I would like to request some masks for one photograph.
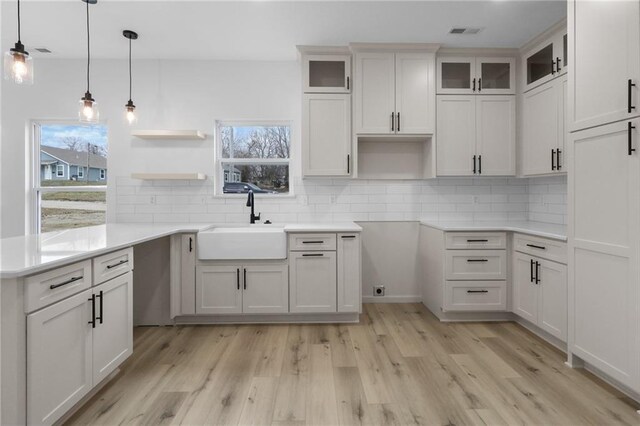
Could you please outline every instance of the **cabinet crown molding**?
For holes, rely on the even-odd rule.
[[[438,51],[440,47],[440,44],[434,43],[366,43],[356,42],[354,43],[350,43],[349,47],[352,52],[378,51],[409,52],[425,52],[434,53]]]

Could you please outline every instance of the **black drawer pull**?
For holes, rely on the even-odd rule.
[[[536,261],[535,264],[535,282],[536,284],[540,283],[541,280],[539,278],[539,268],[541,264],[540,263]]]
[[[348,235],[344,236],[341,236],[342,239],[351,239],[355,238],[355,235]]]
[[[632,155],[632,153],[637,150],[633,147],[633,129],[635,129],[635,125],[634,127],[631,122],[628,122],[628,155]]]
[[[100,306],[100,316],[95,318],[95,319],[100,321],[100,324],[104,323],[103,322],[103,291],[100,291],[98,295],[94,296],[100,299],[99,308]]]
[[[111,265],[107,265],[106,269],[111,269],[121,265],[124,264],[128,263],[128,259],[125,259]]]
[[[87,322],[92,325],[92,329],[96,327],[96,310],[95,301],[96,295],[94,294],[92,294],[91,298],[88,299],[88,301],[91,301],[92,305],[92,320],[90,321]]]
[[[240,290],[240,270],[241,269],[237,268],[237,290]]]
[[[322,244],[326,241],[320,240],[318,241],[302,241],[303,244]]]
[[[312,254],[302,254],[303,257],[320,257],[325,256],[321,253],[316,253]]]
[[[546,250],[546,247],[532,244],[526,244],[526,246],[539,249],[544,250]]]
[[[562,151],[560,149],[556,149],[556,170],[560,170],[561,168],[560,155]]]
[[[488,290],[467,290],[467,293],[488,293]]]
[[[556,170],[555,159],[556,158],[555,153],[556,150],[554,149],[552,149],[551,154],[551,167],[552,171],[555,170]]]
[[[467,262],[488,262],[488,259],[467,259]]]
[[[245,291],[247,288],[247,269],[245,268],[243,268],[243,287]]]
[[[632,103],[632,87],[636,86],[631,79],[628,79],[628,86],[627,84],[628,92],[628,113],[631,113],[635,108],[635,107]]]
[[[466,241],[471,243],[474,242],[488,242],[488,239],[467,239]]]
[[[534,283],[534,260],[532,259],[530,259],[530,282]]]
[[[50,285],[50,289],[55,289],[64,286],[82,279],[84,277],[82,276],[76,276],[78,277],[73,277],[61,283],[57,284]]]

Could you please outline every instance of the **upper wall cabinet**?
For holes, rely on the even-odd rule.
[[[640,114],[640,98],[638,94],[640,83],[640,3],[636,1],[601,2],[597,1],[569,1],[568,24],[572,35],[569,47],[572,62],[569,95],[571,102],[569,125],[571,131],[579,130],[633,117]]]
[[[351,55],[341,55],[305,54],[302,59],[303,67],[303,93],[349,93],[351,89]]]
[[[568,39],[566,29],[555,33],[545,40],[525,52],[523,56],[523,72],[524,92],[529,90],[566,73],[569,65],[568,54]]]
[[[484,57],[445,57],[438,57],[437,64],[438,69],[437,84],[437,94],[515,94],[515,59],[507,57],[488,58]]]
[[[435,51],[380,51],[368,50],[355,52],[355,129],[357,134],[381,135],[404,134],[410,135],[433,134],[435,129]]]

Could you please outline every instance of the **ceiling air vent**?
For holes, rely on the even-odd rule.
[[[35,50],[41,53],[51,53],[51,51],[49,49],[45,48],[41,47],[43,48],[35,48]]]
[[[452,28],[449,32],[449,34],[461,34],[470,35],[479,33],[482,29],[482,28],[459,27],[458,27],[454,27],[456,28]]]

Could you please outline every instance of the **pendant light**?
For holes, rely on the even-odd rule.
[[[21,30],[20,7],[20,0],[17,0],[17,13],[18,23],[17,27],[18,31],[18,40],[15,44],[15,46],[5,53],[4,60],[4,78],[8,80],[12,79],[16,84],[29,85],[33,84],[33,67],[32,58],[27,51],[25,51],[24,46],[21,42]]]
[[[88,123],[99,123],[99,112],[97,103],[90,93],[90,35],[89,12],[89,4],[97,4],[97,0],[80,0],[86,3],[86,16],[87,38],[87,90],[84,96],[79,100],[79,118],[81,122]]]
[[[138,38],[138,34],[136,32],[129,30],[123,30],[123,36],[129,40],[129,56],[128,60],[129,68],[129,100],[125,106],[125,110],[126,118],[129,124],[133,124],[137,121],[137,117],[135,111],[136,108],[132,100],[132,52],[132,40],[136,40]]]

